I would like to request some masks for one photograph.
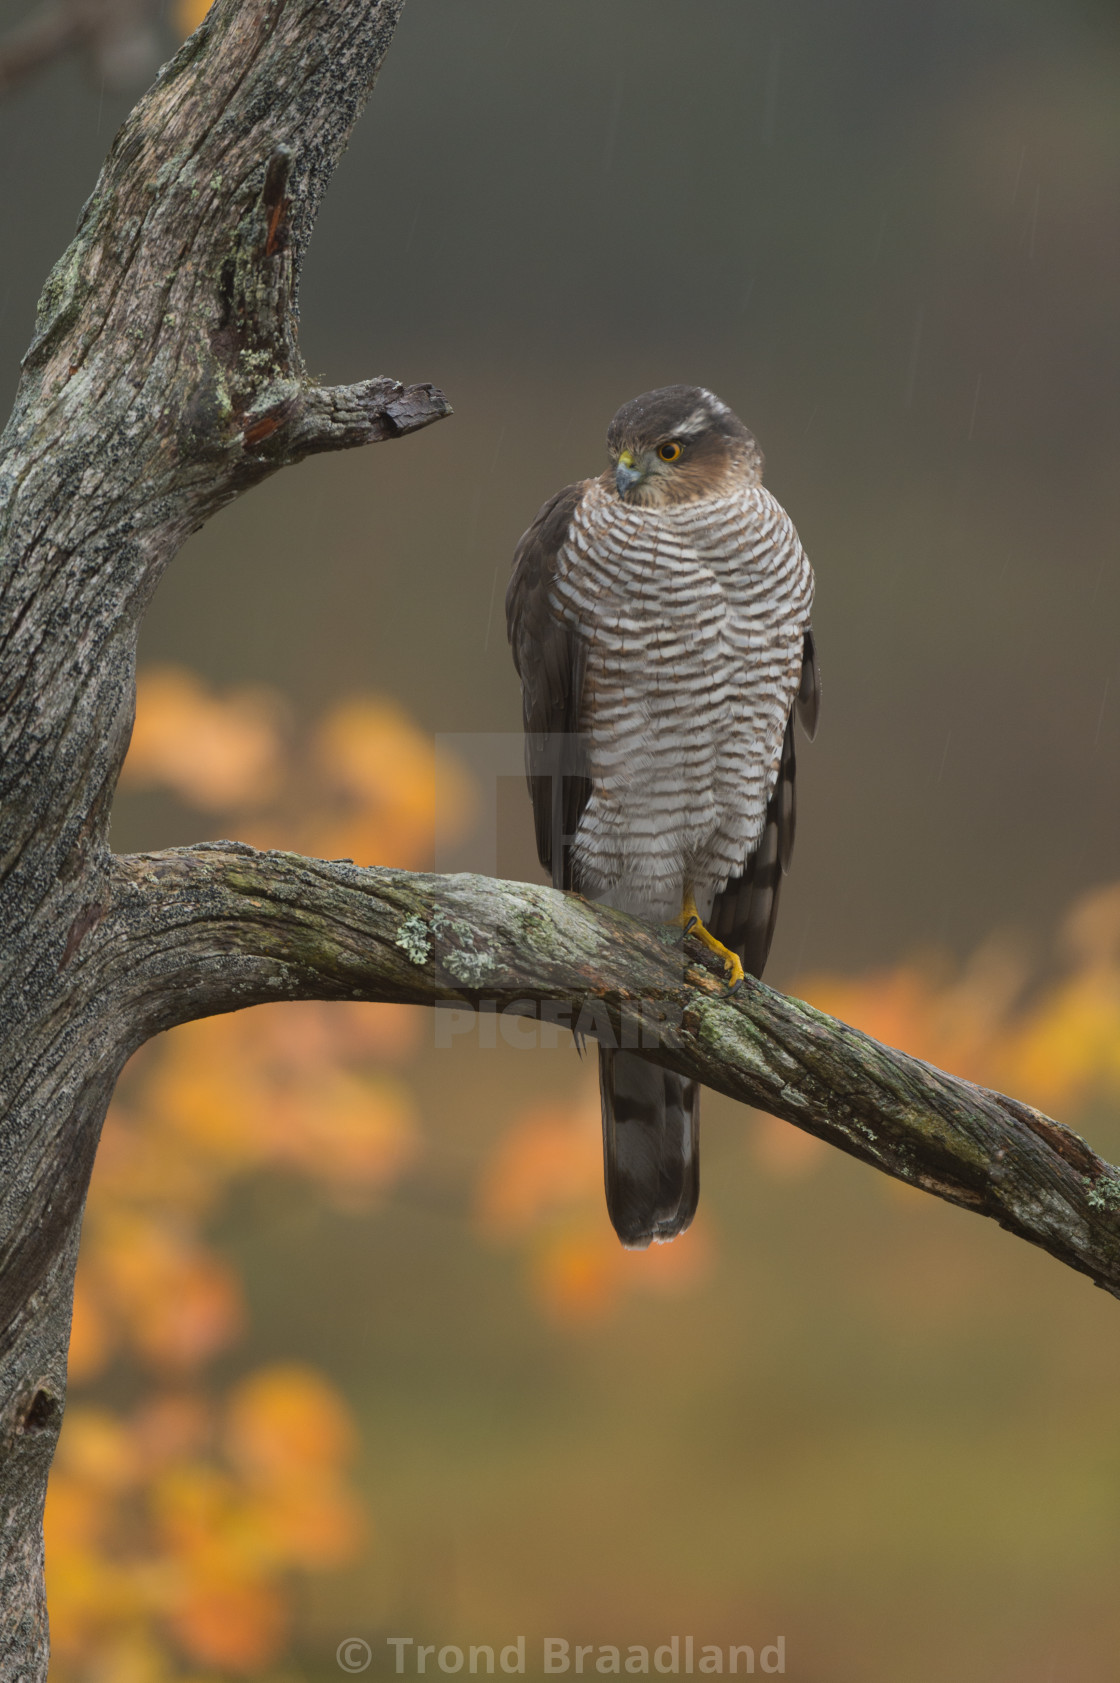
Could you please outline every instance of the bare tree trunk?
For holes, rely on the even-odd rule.
[[[133,999],[105,995],[97,978],[111,942],[114,871],[107,844],[109,809],[133,721],[135,648],[140,617],[167,562],[212,512],[278,468],[314,452],[403,435],[448,413],[440,393],[383,379],[326,391],[307,380],[295,341],[299,269],[322,195],[390,42],[404,0],[222,0],[121,128],[71,244],[46,283],[13,414],[0,445],[0,923],[4,990],[0,1050],[0,1428],[3,1438],[3,1556],[0,1562],[0,1678],[44,1676],[47,1640],[42,1592],[40,1524],[47,1472],[61,1420],[73,1269],[86,1186],[108,1100],[123,1063],[146,1033]]]
[[[404,0],[221,0],[165,70],[119,133],[71,246],[48,279],[0,459],[0,922],[4,996],[0,1028],[0,1430],[3,1436],[0,1681],[46,1676],[41,1519],[48,1470],[61,1421],[74,1268],[83,1203],[105,1109],[124,1061],[145,1039],[173,1024],[267,1000],[316,997],[461,1003],[576,1020],[590,1033],[641,1046],[688,1075],[793,1122],[882,1170],[994,1218],[1120,1296],[1120,1178],[1070,1131],[1017,1103],[944,1076],[756,983],[730,1000],[700,949],[569,895],[486,879],[424,877],[261,853],[231,843],[114,860],[107,847],[108,812],[133,722],[135,649],[140,618],[166,563],[212,512],[273,471],[312,453],[397,437],[449,413],[440,392],[381,379],[329,390],[307,380],[295,339],[299,268],[323,192],[386,52]]]

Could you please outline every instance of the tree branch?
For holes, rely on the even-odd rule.
[[[128,983],[136,1042],[187,1019],[277,999],[352,998],[431,1005],[446,1002],[560,1022],[611,1044],[644,1047],[657,1060],[730,1097],[778,1116],[893,1177],[990,1218],[1120,1297],[1120,1174],[1071,1130],[1018,1101],[946,1074],[755,981],[730,997],[700,944],[551,889],[466,875],[445,877],[364,868],[217,844],[116,860],[111,904],[79,952],[95,990]]]
[[[184,540],[216,510],[276,470],[316,452],[400,437],[450,412],[435,388],[380,378],[332,391],[319,388],[303,366],[297,339],[300,268],[324,190],[374,83],[404,0],[217,0],[204,23],[176,54],[121,128],[67,250],[44,286],[12,416],[0,442],[0,1189],[0,1683],[42,1683],[48,1662],[40,1529],[47,1476],[62,1414],[71,1294],[82,1208],[102,1120],[124,1057],[151,1010],[120,1013],[135,995],[125,978],[101,997],[89,985],[113,894],[108,815],[133,723],[135,647],[141,617],[164,570]],[[122,66],[147,0],[61,0],[58,12],[40,14],[15,56],[0,54],[0,78],[23,74],[70,44],[94,54],[103,73]]]
[[[732,1000],[692,942],[549,890],[473,877],[434,878],[255,852],[233,842],[115,861],[108,850],[108,814],[133,722],[135,644],[142,613],[176,549],[210,514],[278,468],[316,452],[401,436],[449,412],[435,388],[380,379],[326,391],[307,376],[297,343],[299,273],[320,201],[392,38],[404,0],[218,0],[119,131],[73,241],[45,284],[12,416],[0,446],[0,1109],[0,1683],[44,1683],[47,1655],[40,1526],[48,1471],[62,1411],[71,1294],[83,1199],[105,1109],[124,1060],[148,1037],[179,1022],[264,1001],[310,997],[448,1001],[559,1021],[639,1049],[731,1096],[770,1111],[885,1172],[995,1219],[1120,1296],[1120,1177],[1073,1133],[1022,1105],[937,1072],[756,983]],[[24,56],[27,66],[63,38],[47,30]],[[112,0],[89,0],[90,16],[109,17]]]
[[[274,467],[293,464],[313,454],[346,449],[399,437],[421,429],[452,413],[444,394],[430,384],[405,387],[395,380],[380,378],[345,387],[317,388],[294,382],[268,387],[242,419],[241,449]]]
[[[379,379],[323,391],[307,376],[296,338],[300,268],[319,202],[391,40],[404,0],[361,0],[326,8],[316,0],[219,0],[202,26],[179,50],[118,133],[74,239],[45,286],[13,414],[0,445],[0,870],[41,864],[42,882],[71,880],[102,852],[109,804],[131,727],[133,651],[140,615],[176,549],[210,514],[279,468],[312,453],[402,436],[450,412],[435,388]],[[27,799],[28,753],[37,758],[33,798]]]
[[[0,39],[0,96],[71,52],[78,51],[88,57],[90,69],[111,88],[142,87],[159,63],[159,38],[156,27],[157,0],[49,0],[19,26]]]

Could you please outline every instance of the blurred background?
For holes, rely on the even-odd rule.
[[[428,862],[434,808],[466,837],[486,797],[432,738],[519,728],[501,601],[516,538],[554,488],[601,466],[606,421],[632,394],[676,379],[710,385],[750,424],[815,565],[824,708],[819,739],[800,754],[800,834],[768,978],[961,1073],[1013,1089],[1120,1155],[1120,788],[1120,312],[1120,17],[1104,0],[929,0],[923,7],[817,0],[410,0],[376,94],[328,196],[304,279],[301,338],[310,369],[332,383],[383,373],[444,386],[455,418],[402,443],[302,466],[252,492],[189,542],[149,611],[136,748],[113,818],[121,851],[228,834],[396,865]],[[695,1233],[657,1256],[623,1257],[601,1211],[593,1073],[570,1051],[435,1044],[425,1016],[283,1007],[181,1032],[136,1061],[113,1117],[90,1206],[75,1387],[52,1501],[58,1677],[328,1679],[344,1637],[369,1641],[375,1675],[391,1672],[390,1634],[461,1645],[555,1634],[585,1643],[786,1642],[786,1673],[807,1683],[1105,1683],[1120,1641],[1120,1326],[1115,1305],[1040,1253],[711,1095],[705,1101],[705,1189]],[[123,51],[79,43],[4,77],[0,368],[13,391],[37,296],[141,81],[191,19],[153,4]],[[526,806],[503,800],[502,870],[535,878]],[[6,0],[3,23],[27,32],[38,8]]]

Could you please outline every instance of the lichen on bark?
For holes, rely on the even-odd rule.
[[[122,1064],[144,1040],[183,1021],[271,1000],[308,998],[446,1002],[587,1023],[624,1043],[637,1022],[656,1026],[648,1054],[744,1103],[765,1109],[886,1173],[992,1218],[1120,1296],[1120,1175],[1067,1129],[1016,1101],[951,1078],[755,982],[731,999],[696,944],[552,890],[470,876],[440,878],[259,852],[233,841],[118,859],[108,849],[109,809],[133,724],[135,644],[143,610],[183,539],[240,492],[311,453],[403,437],[450,412],[439,390],[380,377],[326,389],[307,378],[297,343],[299,270],[323,193],[391,40],[404,0],[220,0],[123,124],[69,246],[46,283],[11,419],[0,447],[0,1683],[43,1683],[47,1651],[40,1531],[46,1480],[64,1404],[66,1347],[82,1205],[105,1111]]]

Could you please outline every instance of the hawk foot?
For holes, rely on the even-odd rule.
[[[744,982],[745,974],[741,959],[709,932],[700,918],[692,891],[688,890],[685,895],[683,907],[678,921],[682,924],[685,937],[693,936],[724,961],[725,977],[730,993],[737,992]]]

